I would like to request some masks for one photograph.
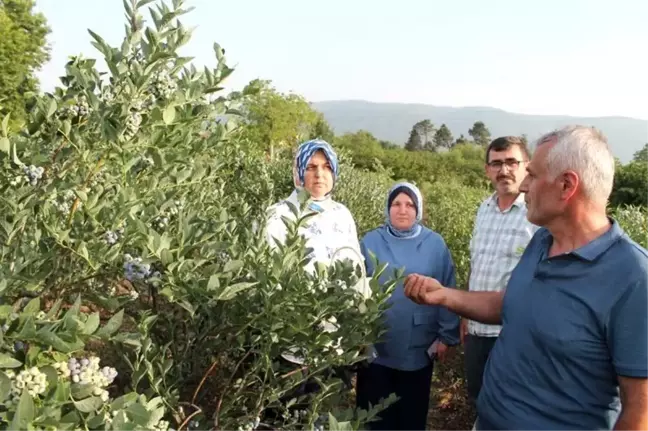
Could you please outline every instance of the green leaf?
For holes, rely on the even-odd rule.
[[[57,382],[56,389],[53,396],[54,401],[62,403],[69,401],[70,393],[70,385],[69,381],[65,381],[61,382]]]
[[[76,299],[73,305],[67,311],[63,319],[64,321],[64,326],[69,327],[74,326],[74,321],[73,323],[74,318],[78,315],[80,308],[81,302],[81,298],[79,294]]]
[[[162,262],[165,266],[168,265],[173,262],[173,254],[169,250],[165,248],[166,249],[162,249],[160,255]]]
[[[46,114],[46,118],[48,118],[52,116],[56,111],[57,107],[57,104],[55,99],[51,99],[49,105],[48,104],[48,109]]]
[[[98,312],[94,312],[87,318],[83,331],[84,334],[91,334],[95,332],[99,326],[100,322],[100,316]]]
[[[121,327],[123,320],[124,310],[122,309],[116,314],[111,317],[108,322],[95,333],[96,336],[102,338],[108,337],[117,331]]]
[[[11,390],[11,386],[12,386],[11,380],[4,372],[0,371],[0,400],[5,400],[9,394]]]
[[[8,124],[10,116],[9,112],[3,119],[2,122],[1,128],[3,136],[5,136],[5,138],[8,134]]]
[[[146,426],[148,424],[151,414],[144,406],[138,403],[132,403],[126,410],[130,418],[137,424],[142,426]]]
[[[335,417],[329,411],[329,428],[327,428],[331,431],[339,431],[339,428],[338,423]]]
[[[78,190],[77,189],[76,194],[82,202],[86,202],[88,200],[87,193],[83,192],[85,191]]]
[[[8,154],[10,153],[10,142],[8,138],[4,137],[3,137],[1,138],[0,139],[0,151],[4,152]]]
[[[152,2],[156,0],[140,0],[139,2],[138,0],[136,7],[137,9],[141,8],[147,4]]]
[[[22,312],[23,313],[27,315],[31,315],[36,313],[41,310],[40,309],[40,299],[37,297],[29,301],[27,305],[25,307]]]
[[[135,392],[131,392],[129,393],[117,398],[111,403],[110,407],[112,411],[116,411],[124,409],[128,405],[136,401],[139,395]]]
[[[17,338],[22,339],[28,339],[33,338],[36,334],[36,326],[34,321],[34,317],[30,315],[26,318],[23,326],[17,337]]]
[[[150,419],[149,417],[149,422],[155,424],[157,423],[164,417],[165,411],[164,407],[162,407],[155,409],[151,414]]]
[[[243,267],[243,261],[239,260],[229,260],[225,265],[223,269],[224,272],[233,272],[237,271]]]
[[[168,105],[165,109],[163,113],[163,117],[164,123],[168,125],[172,123],[175,118],[175,113],[176,115],[175,107],[172,105]]]
[[[37,332],[37,339],[44,344],[49,345],[61,352],[68,353],[74,350],[74,348],[60,338],[56,334],[45,328],[44,328]]]
[[[88,260],[89,258],[89,256],[87,248],[84,241],[79,244],[78,251],[78,252],[84,259]]]
[[[57,384],[58,380],[58,374],[55,368],[54,367],[50,365],[46,365],[46,366],[40,368],[40,371],[46,375],[48,383],[48,389],[53,387]]]
[[[207,285],[207,290],[210,291],[219,287],[220,285],[219,276],[216,274],[215,274],[210,277],[210,278]]]
[[[71,385],[71,394],[73,398],[78,399],[84,399],[92,395],[94,388],[94,384],[88,383],[90,384],[79,384],[75,383]]]
[[[33,421],[34,417],[34,413],[35,407],[31,396],[25,389],[22,393],[17,407],[15,411],[13,420],[11,425],[9,429],[20,430],[28,429],[30,427],[28,425]]]
[[[22,362],[19,361],[4,353],[0,353],[0,368],[17,368],[21,366],[22,366]]]
[[[89,429],[99,429],[99,428],[103,423],[104,425],[104,415],[100,414],[95,416],[91,418],[93,419],[88,420],[87,425]]]
[[[241,282],[228,286],[220,292],[216,299],[219,300],[229,300],[235,297],[239,293],[259,283],[257,282]]]
[[[60,298],[56,300],[56,301],[52,307],[48,312],[46,315],[46,319],[54,319],[60,308],[62,304],[62,299]]]
[[[69,136],[71,129],[71,121],[67,119],[63,121],[62,126],[62,132],[64,136],[69,137]]]
[[[18,157],[16,152],[16,150],[17,152],[15,144],[12,148],[12,160],[14,164],[18,165],[22,165],[22,163]]]
[[[99,409],[104,403],[100,397],[95,396],[87,398],[80,401],[74,401],[74,405],[76,408],[78,410],[85,413],[93,412]]]

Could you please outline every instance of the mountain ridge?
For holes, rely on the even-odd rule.
[[[507,111],[500,108],[484,106],[441,106],[419,103],[377,102],[354,99],[346,100],[324,100],[310,103],[314,109],[322,113],[336,134],[351,133],[361,130],[366,130],[381,140],[387,140],[403,146],[413,125],[420,120],[429,119],[437,127],[445,123],[456,139],[461,134],[469,138],[468,129],[477,121],[482,121],[491,132],[492,137],[507,135],[517,135],[526,134],[531,143],[545,133],[557,128],[570,124],[590,125],[598,128],[607,136],[609,144],[615,156],[625,163],[632,159],[633,154],[644,146],[648,140],[648,120],[622,116],[583,116],[552,114],[524,114]]]

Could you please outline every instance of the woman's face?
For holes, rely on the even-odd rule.
[[[320,149],[313,154],[305,169],[304,180],[304,187],[310,194],[313,199],[317,200],[322,198],[333,189],[333,175],[332,168],[324,153]]]
[[[406,193],[399,193],[393,201],[389,210],[390,222],[397,230],[409,230],[414,225],[416,218],[416,208],[411,198]]]

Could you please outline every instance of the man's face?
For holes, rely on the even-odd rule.
[[[546,157],[548,152],[554,144],[550,142],[539,145],[527,167],[527,175],[520,186],[520,192],[525,193],[525,199],[527,206],[527,219],[532,223],[538,226],[545,226],[557,216],[564,212],[565,200],[561,198],[562,193],[560,183],[557,179],[551,179],[547,168]]]
[[[332,168],[328,160],[322,151],[316,151],[308,162],[305,170],[304,179],[304,187],[310,194],[313,199],[317,200],[322,198],[333,189],[333,175]]]
[[[519,187],[526,174],[526,167],[527,161],[526,157],[518,145],[514,145],[503,151],[496,151],[491,149],[489,152],[488,163],[486,166],[486,173],[498,194],[499,195],[515,195],[519,193]]]

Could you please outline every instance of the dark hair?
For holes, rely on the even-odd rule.
[[[507,150],[514,146],[518,146],[524,155],[527,160],[530,158],[530,153],[526,144],[520,137],[514,136],[506,136],[502,137],[499,137],[493,140],[489,145],[486,150],[485,161],[489,164],[489,155],[491,150],[498,152]]]

